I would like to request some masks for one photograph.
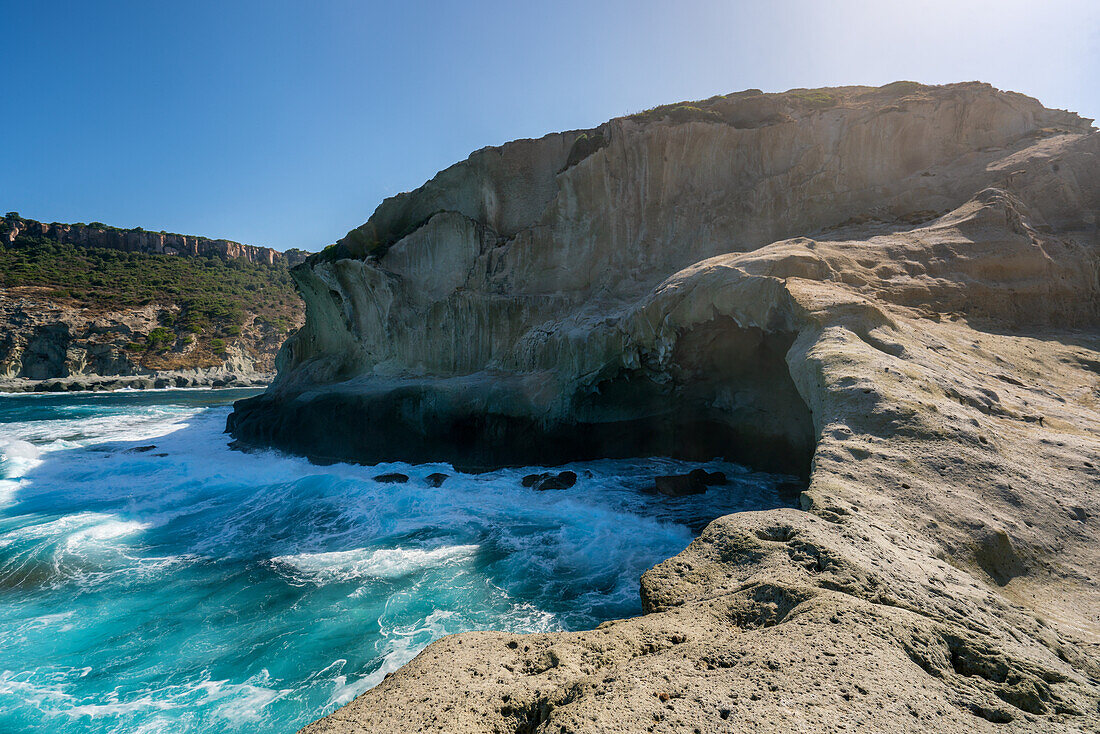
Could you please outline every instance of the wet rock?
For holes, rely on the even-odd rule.
[[[718,471],[714,472],[708,472],[701,468],[690,471],[688,475],[696,482],[705,486],[712,486],[725,485],[728,481],[726,475],[722,472]]]
[[[666,496],[675,497],[705,493],[707,488],[705,481],[706,472],[704,470],[701,478],[695,471],[688,474],[657,476],[654,480],[657,492]]]
[[[449,475],[442,473],[433,473],[426,476],[425,480],[431,487],[440,487],[449,477]]]
[[[540,491],[551,490],[557,490],[568,489],[576,484],[577,476],[575,472],[566,470],[558,473],[545,472],[523,476],[521,483],[523,487],[533,488]]]
[[[575,485],[577,478],[576,472],[566,470],[554,475],[547,475],[540,481],[534,485],[534,489],[539,491],[552,490],[561,490],[570,488]]]
[[[526,488],[532,487],[550,476],[549,473],[540,473],[536,474],[525,475],[521,481],[521,485]]]
[[[146,445],[142,446],[139,446],[128,449],[126,453],[142,453],[150,451],[156,449],[156,445]]]
[[[407,475],[400,473],[385,473],[373,477],[374,481],[381,483],[387,483],[391,484],[396,483],[406,483],[409,478]]]

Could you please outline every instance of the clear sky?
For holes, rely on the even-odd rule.
[[[364,221],[383,197],[412,188],[479,147],[564,129],[582,128],[654,105],[757,87],[768,91],[846,84],[878,85],[901,79],[935,83],[978,79],[1037,97],[1046,104],[1100,118],[1100,3],[1094,0],[802,1],[647,0],[508,2],[272,0],[204,2],[0,0],[0,209],[47,221],[91,221],[222,237],[254,244],[318,250]]]

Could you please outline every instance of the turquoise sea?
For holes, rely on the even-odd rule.
[[[255,390],[181,390],[74,395],[0,396],[0,732],[242,732],[289,733],[365,691],[438,637],[467,630],[553,631],[593,627],[603,621],[639,614],[638,579],[646,568],[680,551],[710,519],[729,512],[779,506],[776,477],[717,462],[702,465],[663,459],[599,461],[573,465],[581,479],[570,490],[538,492],[519,486],[529,468],[463,476],[442,465],[321,466],[275,452],[243,453],[229,450],[223,428],[231,403]],[[654,475],[686,471],[697,466],[724,470],[733,482],[698,496],[673,499],[645,493]],[[371,479],[382,472],[404,472],[412,478],[405,484],[380,484]],[[453,475],[438,489],[422,478],[437,470]]]

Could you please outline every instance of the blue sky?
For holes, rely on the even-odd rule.
[[[70,2],[0,0],[0,73],[3,107],[0,117],[0,209],[50,221],[93,221],[221,237],[276,247],[322,248],[365,220],[383,197],[412,188],[477,148],[558,130],[586,127],[658,104],[757,87],[767,91],[846,84],[877,85],[904,78],[930,83],[980,79],[1092,117],[1100,117],[1100,1],[828,0],[538,2],[306,1]]]

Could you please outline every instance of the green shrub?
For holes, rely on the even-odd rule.
[[[922,88],[925,85],[912,81],[897,81],[879,87],[879,91],[888,93],[899,96],[912,93]]]
[[[631,119],[642,122],[668,119],[680,123],[696,121],[707,122],[722,122],[723,118],[717,110],[705,109],[693,104],[680,103],[659,106],[631,116]]]
[[[823,90],[801,90],[792,93],[795,98],[805,103],[814,108],[822,109],[834,106],[839,102],[838,98],[833,94]]]
[[[146,341],[150,349],[155,349],[163,345],[166,345],[175,340],[175,334],[169,329],[165,327],[157,327],[150,331],[146,338]]]
[[[103,248],[86,248],[24,234],[11,246],[0,246],[0,287],[43,286],[74,299],[78,307],[115,310],[153,304],[178,307],[178,313],[162,322],[165,326],[152,330],[149,346],[150,351],[169,347],[177,334],[203,335],[221,332],[238,336],[248,313],[272,321],[277,318],[294,319],[300,314],[300,302],[286,266],[282,261],[272,265],[249,263],[242,259],[227,264],[219,258],[198,258],[129,252]]]

